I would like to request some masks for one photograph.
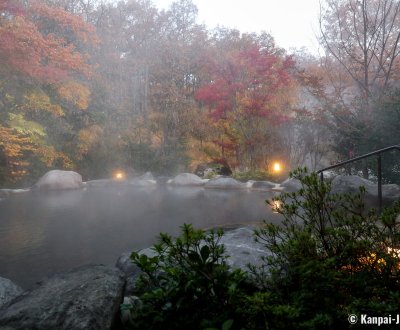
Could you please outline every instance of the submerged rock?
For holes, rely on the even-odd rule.
[[[2,277],[0,277],[0,308],[5,305],[16,297],[23,293],[23,289],[10,280]]]
[[[112,328],[122,300],[123,289],[125,282],[122,272],[117,269],[99,265],[84,266],[63,274],[56,275],[46,281],[40,286],[19,296],[10,303],[0,310],[0,330],[5,326],[9,329],[67,329],[104,330]]]
[[[78,189],[83,186],[82,179],[81,175],[77,173],[72,171],[52,170],[43,175],[33,187],[33,188],[43,190],[49,190],[70,189]]]

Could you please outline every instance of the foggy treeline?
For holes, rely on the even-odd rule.
[[[50,168],[75,169],[86,179],[107,177],[117,168],[136,175],[147,171],[171,175],[181,171],[193,171],[198,163],[223,160],[235,171],[268,171],[273,161],[280,160],[289,170],[305,164],[312,169],[399,142],[400,114],[399,74],[400,2],[396,0],[329,0],[322,2],[319,34],[320,56],[312,55],[305,49],[290,52],[276,45],[272,36],[266,33],[244,34],[237,30],[222,27],[211,30],[197,23],[197,7],[189,0],[176,1],[168,10],[159,10],[150,1],[136,0],[109,2],[98,0],[0,0],[0,185],[29,183]],[[387,163],[392,173],[400,170],[391,159]]]

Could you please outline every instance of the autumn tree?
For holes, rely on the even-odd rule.
[[[251,169],[267,166],[272,154],[278,155],[280,144],[278,130],[279,125],[290,119],[291,111],[291,105],[290,88],[292,81],[290,72],[294,64],[291,58],[282,54],[279,50],[274,47],[272,40],[268,35],[237,35],[227,34],[231,41],[228,49],[218,46],[226,43],[226,39],[216,40],[219,56],[212,56],[207,59],[207,66],[209,74],[209,80],[204,83],[197,92],[197,99],[202,102],[208,108],[209,116],[212,120],[218,133],[214,143],[220,147],[220,157],[229,158],[231,163],[240,167],[247,167]]]
[[[79,82],[77,78],[89,79],[92,69],[88,61],[88,56],[79,47],[84,44],[95,41],[94,29],[77,16],[70,15],[60,8],[49,6],[39,1],[9,1],[1,0],[0,5],[0,68],[0,92],[2,96],[0,122],[2,129],[8,133],[9,138],[5,138],[0,141],[5,176],[1,180],[10,180],[27,171],[28,159],[32,160],[32,156],[46,166],[51,166],[58,161],[60,166],[70,166],[71,162],[65,154],[55,148],[48,138],[48,122],[54,122],[53,117],[62,120],[70,110],[83,110],[88,107],[89,91],[83,82]],[[10,152],[10,150],[19,150],[19,152]],[[16,163],[20,168],[15,168]]]

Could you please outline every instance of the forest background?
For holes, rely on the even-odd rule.
[[[161,175],[171,175],[185,171],[193,171],[198,164],[208,162],[225,162],[237,173],[269,173],[273,162],[280,161],[287,170],[306,165],[314,170],[324,165],[400,142],[400,60],[400,2],[396,0],[321,0],[319,41],[322,51],[320,56],[311,55],[304,49],[291,52],[276,46],[273,37],[267,33],[242,33],[238,30],[221,27],[211,30],[197,23],[197,7],[189,0],[180,0],[173,3],[168,10],[159,10],[148,0],[130,0],[111,3],[99,0],[0,0],[0,186],[28,186],[49,169],[71,169],[81,173],[85,180],[108,177],[118,168],[133,176],[148,171]],[[391,154],[384,161],[384,181],[399,182],[400,168]],[[364,177],[374,177],[373,164],[363,163],[353,170],[363,172]]]

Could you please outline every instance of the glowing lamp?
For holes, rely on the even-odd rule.
[[[272,167],[274,172],[277,173],[281,171],[282,170],[282,166],[279,162],[275,162],[273,165],[273,167]]]
[[[118,171],[114,173],[114,179],[119,180],[123,180],[125,178],[125,174],[121,171]]]

